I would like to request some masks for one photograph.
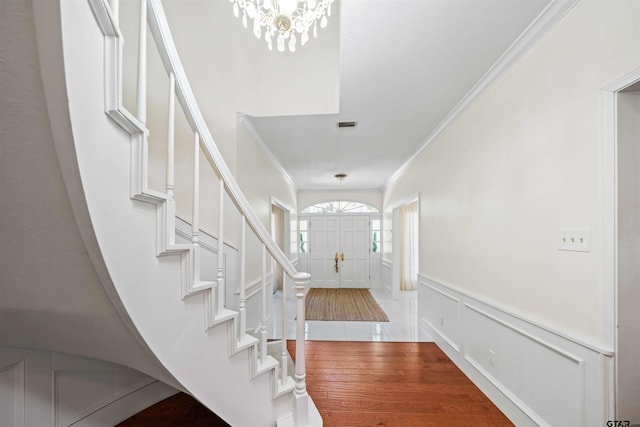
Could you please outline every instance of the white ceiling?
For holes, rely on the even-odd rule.
[[[249,121],[300,190],[379,189],[421,147],[429,135],[456,105],[472,88],[546,6],[550,0],[340,0],[340,33],[341,55],[340,90],[340,114],[275,117],[248,117]],[[337,130],[336,122],[358,120],[357,128]],[[348,177],[341,185],[332,177],[337,173],[347,173]]]

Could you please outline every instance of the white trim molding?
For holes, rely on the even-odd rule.
[[[612,416],[609,411],[612,397],[609,392],[612,379],[612,351],[571,337],[530,321],[470,295],[437,282],[420,274],[418,278],[419,299],[418,306],[418,326],[431,337],[467,376],[518,426],[603,426]]]
[[[557,22],[576,4],[578,0],[552,0],[538,16],[509,47],[503,54],[461,100],[433,130],[417,150],[413,154],[388,180],[383,187],[382,191],[387,191],[392,183],[406,171],[410,165],[426,148],[432,142],[454,122],[478,99],[538,41]]]

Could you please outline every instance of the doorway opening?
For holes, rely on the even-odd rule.
[[[392,230],[393,266],[391,290],[391,297],[395,299],[400,298],[400,291],[417,289],[417,278],[419,262],[419,196],[416,194],[395,206],[392,210]]]
[[[614,209],[615,233],[614,251],[615,255],[615,332],[616,419],[633,420],[640,420],[640,407],[636,404],[640,391],[640,320],[640,265],[638,261],[640,257],[640,69],[637,69],[626,86],[613,91],[613,108],[615,140],[615,195],[616,201]]]
[[[417,200],[399,208],[399,227],[398,231],[400,239],[399,252],[400,250],[400,263],[399,267],[400,273],[400,290],[417,290],[418,250],[418,204]]]

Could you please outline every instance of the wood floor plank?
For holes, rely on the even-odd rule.
[[[384,343],[307,341],[305,347],[307,358],[307,388],[323,418],[325,427],[350,427],[379,426],[396,427],[459,425],[467,425],[492,427],[513,425],[498,409],[455,365],[434,343]],[[295,359],[295,342],[290,341],[287,348]]]
[[[157,427],[161,426],[184,427],[231,427],[227,423],[192,397],[184,393],[178,393],[142,411],[119,424],[115,427]]]

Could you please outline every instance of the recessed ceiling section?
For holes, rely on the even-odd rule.
[[[340,113],[281,117],[248,118],[268,147],[301,190],[337,189],[338,185],[334,174],[349,170],[349,178],[340,185],[339,189],[379,189],[422,146],[426,139],[548,4],[549,0],[435,1],[400,0],[354,1],[340,1],[341,29]],[[335,123],[353,122],[356,117],[358,126],[343,128]]]

